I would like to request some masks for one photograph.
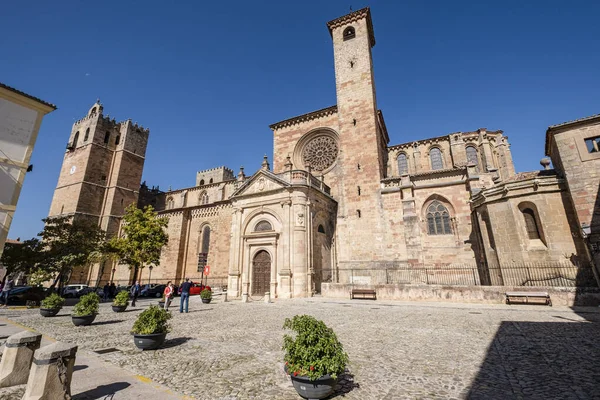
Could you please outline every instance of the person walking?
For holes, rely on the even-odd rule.
[[[114,298],[116,294],[116,287],[114,283],[115,282],[111,282],[111,284],[109,290],[109,294],[111,298]]]
[[[136,281],[134,285],[133,285],[131,289],[132,301],[132,307],[135,307],[135,303],[138,296],[141,290],[141,288],[139,282],[140,281]]]
[[[103,288],[103,293],[104,301],[108,301],[110,293],[110,287],[107,281]]]
[[[174,294],[174,289],[173,285],[171,281],[168,281],[168,282],[164,290],[164,294],[165,300],[164,305],[164,309],[167,310],[170,305],[171,302]]]
[[[8,304],[8,300],[10,291],[13,289],[14,285],[12,278],[6,278],[6,282],[4,286],[0,295],[0,300],[4,301],[3,302],[3,306],[7,306]]]
[[[189,282],[189,278],[185,278],[185,282],[181,285],[180,309],[180,313],[183,313],[184,309],[184,302],[185,304],[185,313],[188,313],[189,297],[190,288],[191,288],[193,283]]]

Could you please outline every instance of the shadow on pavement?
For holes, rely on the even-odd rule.
[[[360,388],[360,384],[356,383],[354,380],[354,375],[352,374],[346,369],[345,373],[340,375],[336,389],[334,393],[330,396],[325,399],[331,399],[335,398],[339,396],[344,396],[349,393],[356,388]]]
[[[119,323],[126,321],[124,320],[108,320],[110,321],[106,321],[96,322],[92,323],[93,326],[104,325]]]
[[[86,369],[89,367],[86,365],[75,365],[73,369],[74,372]]]
[[[107,385],[101,385],[94,389],[91,389],[73,396],[71,400],[105,399],[112,399],[115,394],[119,391],[124,389],[130,386],[130,383],[124,382],[117,382]]]
[[[529,322],[503,321],[488,349],[486,357],[479,370],[467,395],[467,399],[498,399],[531,398],[547,399],[556,398],[597,398],[600,379],[600,348],[597,344],[597,339],[600,332],[600,325],[596,322],[579,321],[575,322]]]
[[[178,337],[180,338],[167,339],[161,347],[162,349],[166,349],[175,347],[185,343],[188,341],[193,339],[194,338],[186,337]]]

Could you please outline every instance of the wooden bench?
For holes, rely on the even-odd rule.
[[[527,304],[543,304],[547,305],[552,306],[551,299],[548,292],[505,292],[506,300],[506,304],[510,304],[514,302],[519,302]],[[528,299],[542,299],[543,303],[538,302],[530,303]]]
[[[359,298],[364,299],[369,299],[376,300],[376,291],[373,289],[351,289],[351,291],[350,295],[351,299]]]

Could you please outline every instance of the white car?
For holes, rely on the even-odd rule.
[[[68,285],[63,288],[63,295],[65,298],[76,297],[78,292],[83,289],[88,287],[88,285],[80,284],[70,284],[72,285]]]

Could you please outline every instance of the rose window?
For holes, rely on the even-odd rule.
[[[302,159],[305,165],[309,165],[313,170],[321,172],[333,165],[337,158],[338,154],[338,146],[336,141],[333,137],[327,136],[318,136],[307,143],[304,148],[302,154]]]

